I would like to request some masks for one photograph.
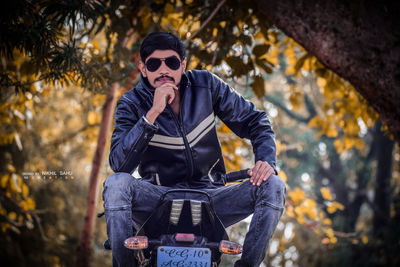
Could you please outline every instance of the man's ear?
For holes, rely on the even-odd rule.
[[[182,73],[184,73],[186,69],[187,60],[186,56],[182,61],[181,65],[182,63]]]
[[[146,69],[145,65],[141,60],[139,63],[139,69],[143,77],[147,77]]]

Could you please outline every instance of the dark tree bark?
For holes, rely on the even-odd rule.
[[[375,155],[376,147],[377,146],[376,129],[373,134],[373,139],[371,145],[370,143],[369,152],[367,156],[363,161],[363,166],[359,169],[358,169],[356,173],[357,177],[357,182],[356,195],[353,201],[349,204],[348,208],[348,214],[352,214],[348,219],[348,224],[349,231],[355,231],[357,221],[360,211],[362,204],[365,203],[367,195],[367,186],[370,179],[372,170],[371,169],[371,162]],[[362,157],[360,154],[358,157]]]
[[[400,5],[398,1],[390,1],[386,0],[378,1],[369,0],[359,1],[351,1],[333,0],[329,1],[317,0],[258,0],[257,4],[260,11],[273,23],[280,29],[299,43],[308,51],[319,59],[325,66],[353,84],[356,89],[380,115],[382,120],[388,125],[397,142],[400,142],[400,15]]]
[[[374,207],[373,231],[376,236],[383,234],[381,230],[386,228],[390,221],[391,190],[390,184],[392,175],[393,156],[392,155],[394,147],[394,142],[389,138],[382,133],[380,129],[380,124],[378,124],[377,130],[377,159],[378,163],[377,170],[375,185],[375,194],[373,203]]]
[[[102,120],[100,126],[100,131],[98,137],[96,151],[93,160],[92,168],[90,176],[88,199],[86,210],[86,215],[84,219],[84,222],[80,237],[77,254],[76,267],[89,267],[91,251],[91,240],[93,231],[98,192],[98,180],[101,164],[104,154],[105,147],[110,131],[113,118],[113,114],[116,103],[116,96],[119,85],[118,83],[114,83],[104,103],[102,113]]]

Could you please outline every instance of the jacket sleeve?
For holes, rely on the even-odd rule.
[[[111,139],[111,143],[109,159],[110,166],[114,172],[126,172],[132,174],[140,162],[141,155],[146,149],[150,140],[158,129],[156,125],[151,125],[145,122],[144,117],[139,115],[131,102],[123,95],[118,101],[115,116],[114,130]]]
[[[230,87],[218,77],[210,73],[211,78],[210,79],[211,82],[210,87],[212,91],[213,105],[215,114],[236,134],[240,137],[250,139],[253,147],[253,151],[255,155],[255,161],[259,160],[268,162],[276,171],[276,151],[275,136],[270,122],[265,112],[256,109],[254,104],[240,96],[235,90]]]

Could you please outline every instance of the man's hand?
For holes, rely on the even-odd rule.
[[[171,83],[168,82],[163,84],[159,87],[155,89],[154,97],[153,101],[153,105],[146,115],[146,118],[152,123],[154,123],[156,119],[164,110],[167,104],[171,104],[173,101],[175,97],[178,90],[178,88],[175,84]]]
[[[262,182],[267,180],[275,171],[274,170],[268,163],[269,162],[261,161],[257,161],[255,165],[252,169],[248,170],[248,174],[250,177],[250,181],[253,185],[257,186],[260,186]]]

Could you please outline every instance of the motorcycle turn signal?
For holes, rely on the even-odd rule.
[[[148,246],[148,238],[145,236],[135,236],[129,238],[124,241],[124,246],[129,249],[136,250],[146,249]]]
[[[231,241],[223,240],[222,240],[219,245],[219,251],[222,253],[233,255],[237,255],[242,253],[242,246],[239,244]]]

